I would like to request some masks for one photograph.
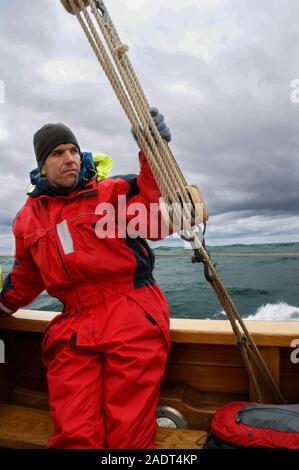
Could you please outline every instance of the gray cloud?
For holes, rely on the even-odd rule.
[[[232,230],[227,237],[247,239],[251,232],[241,227],[246,222],[245,212],[254,223],[254,237],[273,239],[272,220],[292,220],[293,226],[298,212],[298,132],[299,106],[290,102],[290,82],[299,76],[299,32],[297,23],[299,4],[293,0],[264,1],[227,0],[201,3],[195,2],[153,2],[149,20],[142,9],[128,10],[133,1],[120,1],[118,7],[106,0],[123,40],[130,45],[130,56],[150,102],[162,110],[173,134],[172,149],[189,182],[198,184],[204,194],[211,216],[211,237],[220,238],[224,231],[223,219],[229,214]],[[0,215],[1,233],[8,233],[11,220],[24,201],[29,172],[34,166],[32,134],[46,122],[65,122],[74,129],[83,149],[110,153],[114,157],[114,173],[137,171],[136,146],[130,135],[130,127],[103,73],[97,70],[96,61],[75,19],[64,12],[59,3],[48,0],[24,2],[20,0],[6,1],[0,4],[0,79],[5,82],[6,102],[0,105]],[[285,238],[284,223],[279,223],[274,236]],[[144,1],[144,9],[148,8],[148,1]]]

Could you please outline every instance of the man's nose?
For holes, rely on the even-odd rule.
[[[71,162],[75,160],[75,154],[72,152],[68,150],[64,152],[64,160],[67,162]]]

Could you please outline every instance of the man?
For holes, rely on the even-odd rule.
[[[168,309],[167,303],[152,275],[154,256],[144,238],[131,236],[124,228],[117,212],[112,212],[118,232],[99,237],[97,229],[104,215],[98,209],[103,204],[116,209],[120,197],[126,201],[126,224],[132,218],[130,210],[136,202],[146,208],[146,222],[148,222],[150,204],[159,202],[160,193],[143,151],[139,153],[141,169],[139,175],[118,176],[97,181],[97,172],[90,153],[82,153],[74,133],[63,124],[47,124],[34,135],[34,145],[38,168],[31,173],[32,186],[27,201],[16,217],[13,226],[16,245],[14,267],[5,280],[0,297],[0,310],[3,315],[10,315],[22,306],[30,303],[45,289],[64,304],[64,310],[48,324],[43,342],[42,358],[47,370],[50,409],[55,425],[54,433],[49,442],[49,448],[155,448],[156,413],[160,388],[170,344]],[[169,141],[170,133],[157,109],[152,107],[151,112],[162,137]],[[145,235],[150,238],[148,226]]]

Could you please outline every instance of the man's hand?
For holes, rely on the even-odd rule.
[[[168,142],[172,141],[171,140],[171,133],[164,120],[164,115],[160,114],[158,108],[154,107],[150,107],[150,113],[162,138]]]
[[[171,133],[164,120],[164,116],[159,112],[158,108],[154,107],[150,107],[150,113],[159,132],[161,136],[166,142],[170,142],[171,140]],[[136,135],[132,128],[131,130],[132,134],[139,148],[141,148],[140,144]],[[141,125],[140,128],[142,130]]]

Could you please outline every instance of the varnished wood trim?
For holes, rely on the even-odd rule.
[[[171,319],[170,323],[171,331],[171,340],[175,343],[182,343],[231,345],[235,343],[235,338],[231,328],[230,322],[226,320]],[[289,347],[292,340],[299,338],[299,322],[252,321],[244,321],[247,327],[257,345],[279,347],[285,346]],[[47,312],[27,310],[20,310],[11,317],[0,320],[0,331],[4,329],[37,332],[42,333],[48,323],[49,319],[53,318],[58,312]]]

